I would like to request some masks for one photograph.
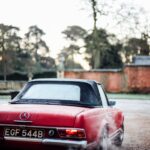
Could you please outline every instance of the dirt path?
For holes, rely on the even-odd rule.
[[[118,100],[117,103],[116,107],[118,107],[122,110],[123,110],[125,117],[125,135],[123,144],[121,150],[150,150],[150,99],[149,101],[143,100]]]

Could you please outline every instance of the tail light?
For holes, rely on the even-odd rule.
[[[84,129],[79,129],[73,128],[75,129],[71,128],[72,129],[68,128],[63,128],[65,129],[58,129],[58,131],[60,138],[68,138],[81,139],[85,139],[86,138],[85,131]]]

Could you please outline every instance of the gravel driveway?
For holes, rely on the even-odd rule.
[[[0,104],[4,104],[8,102],[10,100],[6,99],[0,99]]]
[[[117,104],[116,107],[121,108],[119,109],[123,110],[125,117],[125,135],[123,144],[121,150],[150,150],[150,100],[117,100]]]
[[[121,148],[116,148],[115,146],[114,150],[150,150],[150,100],[117,100],[117,103],[115,107],[119,108],[124,112],[125,118],[125,135],[123,144]],[[0,100],[0,104],[5,103],[8,101],[2,100]]]

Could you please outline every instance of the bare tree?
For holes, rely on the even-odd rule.
[[[139,20],[139,14],[142,13],[141,8],[135,8],[131,1],[113,0],[88,0],[88,7],[89,6],[90,6],[93,22],[92,38],[93,42],[92,41],[93,45],[91,48],[92,54],[91,60],[92,58],[92,68],[98,68],[98,66],[101,66],[102,53],[101,49],[102,49],[99,43],[98,30],[98,28],[102,28],[106,29],[111,32],[114,31],[118,33],[118,35],[120,30],[120,36],[121,38],[126,37],[132,34],[133,35],[135,36],[136,32],[136,26],[138,26]],[[87,4],[87,1],[83,0],[86,2]]]

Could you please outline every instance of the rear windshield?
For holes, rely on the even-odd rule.
[[[34,84],[36,85],[32,85],[25,93],[22,97],[22,99],[41,99],[58,100],[67,100],[76,101],[80,101],[80,96],[81,92],[80,91],[80,87],[76,85],[69,85],[53,84]]]
[[[99,100],[98,100],[92,87],[92,86],[86,83],[49,83],[43,82],[45,83],[40,83],[36,82],[38,83],[29,83],[26,88],[22,91],[17,98],[18,98],[19,102],[28,103],[48,103],[75,104],[83,104],[94,105],[99,105]]]

